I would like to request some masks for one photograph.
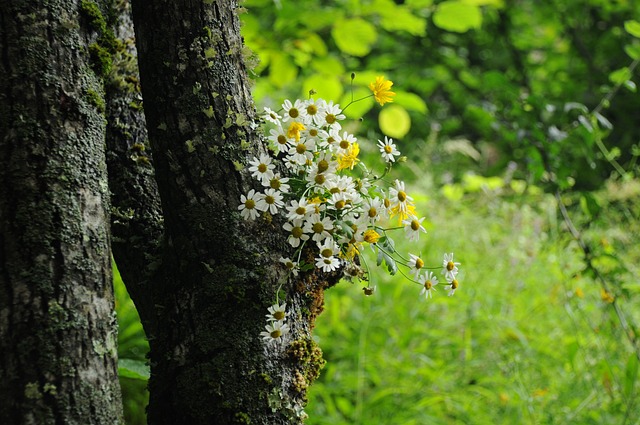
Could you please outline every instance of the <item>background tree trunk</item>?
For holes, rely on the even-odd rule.
[[[105,123],[102,78],[93,71],[108,72],[109,63],[105,48],[104,22],[96,3],[72,1],[29,1],[0,2],[0,399],[0,422],[4,424],[101,424],[121,422],[120,388],[118,384],[116,350],[117,332],[114,314],[108,224],[109,199],[104,152]]]
[[[301,422],[308,384],[316,377],[323,363],[321,352],[310,337],[313,319],[322,307],[323,288],[335,282],[336,275],[328,281],[309,274],[288,282],[285,270],[278,265],[278,258],[287,251],[286,239],[276,218],[246,224],[237,212],[240,195],[249,189],[250,179],[241,169],[248,155],[265,150],[254,126],[255,112],[247,80],[237,14],[241,10],[234,0],[214,1],[177,3],[170,1],[134,1],[133,6],[144,107],[153,155],[153,162],[164,214],[164,240],[160,264],[153,284],[133,298],[136,304],[145,302],[139,297],[153,298],[153,309],[141,308],[140,313],[149,333],[151,374],[150,387],[149,423],[229,424],[233,423],[284,424]],[[283,345],[265,348],[258,335],[264,327],[267,307],[274,303],[277,289],[282,284],[281,300],[286,299],[291,313],[292,332]]]

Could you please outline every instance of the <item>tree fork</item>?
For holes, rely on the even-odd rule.
[[[277,260],[287,250],[286,238],[277,219],[244,223],[237,211],[240,195],[250,189],[251,179],[241,168],[248,155],[265,150],[255,126],[255,113],[245,69],[236,2],[207,0],[178,3],[170,1],[133,1],[133,11],[144,107],[153,155],[153,164],[164,213],[164,241],[158,278],[150,287],[156,311],[142,319],[153,323],[158,332],[150,338],[151,364],[149,422],[153,424],[186,423],[194,424],[217,423],[288,424],[301,422],[307,386],[317,375],[322,364],[321,352],[310,337],[313,320],[322,308],[323,290],[337,281],[337,275],[304,274],[292,282]],[[279,286],[288,303],[292,332],[283,346],[265,348],[258,335],[264,326],[267,306],[273,303]]]

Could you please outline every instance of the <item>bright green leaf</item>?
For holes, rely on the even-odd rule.
[[[283,87],[293,81],[297,77],[298,69],[287,55],[277,52],[273,52],[271,55],[270,65],[269,80],[273,85],[279,88]]]
[[[612,83],[617,84],[622,84],[628,80],[632,78],[632,73],[628,67],[624,67],[624,68],[619,69],[610,73],[609,75],[609,79]]]
[[[120,377],[142,380],[149,380],[150,374],[149,367],[144,361],[124,358],[120,358],[118,361],[118,373]]]
[[[314,74],[303,81],[303,92],[301,98],[307,98],[309,95],[309,90],[313,89],[317,94],[317,96],[326,100],[333,99],[339,99],[343,91],[342,85],[337,77],[332,77],[319,74]]]
[[[369,53],[373,44],[377,38],[376,28],[368,22],[360,18],[353,18],[349,19],[342,19],[335,22],[331,32],[337,46],[343,52],[355,56],[364,56]]]
[[[470,5],[463,2],[455,1],[447,1],[439,4],[433,16],[433,21],[435,25],[447,31],[463,33],[471,29],[475,29],[480,27],[482,23],[482,16],[481,11],[478,6]]]
[[[635,60],[640,59],[640,44],[636,43],[632,44],[629,44],[624,47],[624,49],[628,56]]]
[[[625,21],[624,26],[625,30],[631,35],[635,37],[640,38],[640,22],[633,20],[627,20],[629,21]]]
[[[383,108],[379,115],[379,126],[382,132],[386,135],[393,138],[400,139],[404,137],[409,131],[411,127],[411,119],[405,108],[396,104],[391,104]]]
[[[424,114],[428,113],[428,107],[424,100],[419,96],[413,93],[403,91],[399,90],[396,90],[396,96],[394,99],[394,103],[402,106],[409,110],[415,111]]]

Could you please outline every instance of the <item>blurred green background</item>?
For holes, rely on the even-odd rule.
[[[393,81],[396,101],[381,108],[370,99],[349,107],[349,129],[357,133],[366,163],[379,162],[374,143],[384,135],[394,138],[409,161],[394,168],[390,177],[405,180],[429,232],[418,244],[398,246],[398,251],[418,253],[437,266],[444,252],[453,252],[461,264],[460,289],[450,298],[440,284],[432,300],[420,299],[420,287],[381,269],[370,282],[378,288],[374,296],[364,297],[360,286],[344,282],[326,292],[326,309],[314,331],[328,364],[309,392],[308,424],[640,424],[637,325],[640,321],[640,184],[637,161],[640,154],[640,98],[636,91],[638,59],[640,55],[640,8],[634,1],[378,0],[319,1],[246,0],[241,15],[257,105],[278,109],[284,98],[306,98],[311,88],[321,97],[345,104],[368,93],[367,84],[380,74]],[[120,368],[127,423],[144,424],[147,344],[135,310],[116,272],[117,311],[120,324]]]

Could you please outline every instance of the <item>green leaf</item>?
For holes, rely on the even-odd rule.
[[[640,59],[640,44],[636,43],[632,44],[629,44],[624,47],[625,52],[626,52],[629,57],[635,60]]]
[[[393,138],[400,139],[404,137],[409,131],[411,127],[411,119],[405,108],[396,104],[392,104],[383,108],[379,115],[379,126],[382,132],[386,135]]]
[[[623,84],[627,81],[632,78],[632,73],[628,67],[624,67],[610,73],[609,75],[609,79],[612,83],[617,84]]]
[[[303,81],[303,92],[301,98],[307,98],[311,89],[315,90],[319,97],[327,100],[330,99],[339,99],[343,91],[342,85],[337,77],[318,74],[314,74]]]
[[[367,55],[370,51],[373,44],[377,38],[376,28],[368,22],[360,18],[352,18],[350,19],[342,19],[335,22],[331,32],[334,40],[341,51],[348,54],[361,57]]]
[[[120,377],[142,380],[149,380],[150,374],[149,367],[144,361],[124,358],[118,359],[118,373]]]
[[[275,87],[282,88],[297,78],[298,69],[287,55],[279,52],[272,52],[270,59],[270,65],[269,80]]]
[[[409,110],[415,111],[424,114],[428,112],[427,104],[425,102],[421,97],[416,94],[399,90],[396,90],[396,95],[394,99],[394,103],[402,106]]]
[[[624,26],[625,30],[631,35],[637,38],[640,38],[640,22],[633,20],[627,20],[629,21],[625,21]]]
[[[471,29],[475,29],[480,27],[482,23],[482,16],[480,8],[477,6],[467,4],[462,1],[455,1],[447,1],[439,4],[433,16],[433,21],[435,25],[445,30],[453,32],[463,33]]]

